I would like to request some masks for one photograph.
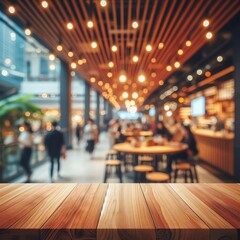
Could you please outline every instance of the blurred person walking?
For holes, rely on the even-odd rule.
[[[27,175],[27,178],[26,183],[30,183],[31,179],[32,172],[31,168],[30,163],[32,152],[33,139],[32,134],[33,132],[31,126],[29,122],[24,122],[23,124],[24,130],[19,136],[18,140],[20,148],[22,149],[21,151],[20,164],[23,168]]]
[[[89,152],[91,159],[93,158],[93,154],[95,146],[95,145],[98,141],[98,129],[96,125],[94,123],[93,119],[89,119],[87,124],[84,129],[84,138],[86,139],[87,143],[86,147],[86,151]]]
[[[57,129],[58,125],[58,123],[56,121],[52,122],[52,123],[52,131],[48,132],[45,138],[45,139],[44,143],[51,162],[50,173],[51,182],[53,182],[53,181],[54,161],[57,160],[57,167],[58,177],[60,177],[60,160],[61,154],[64,160],[66,157],[66,148],[64,140],[64,136],[62,132],[61,131]]]
[[[81,144],[80,143],[80,139],[82,134],[82,129],[79,123],[78,123],[75,130],[75,134],[77,139],[77,145]]]

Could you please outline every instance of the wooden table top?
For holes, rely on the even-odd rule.
[[[239,239],[240,235],[240,184],[234,184],[0,184],[0,239],[15,240],[79,240],[83,239],[110,240],[178,240],[200,240]]]
[[[120,144],[116,144],[113,146],[114,150],[115,150],[119,152],[133,154],[172,154],[180,152],[187,150],[188,146],[186,144],[178,143],[171,143],[167,145],[159,146],[147,146],[135,147],[133,146],[129,143],[118,143]]]
[[[148,137],[152,136],[153,134],[153,132],[151,131],[140,131],[137,135],[139,136]],[[124,132],[123,134],[127,137],[131,137],[134,136],[134,132]]]

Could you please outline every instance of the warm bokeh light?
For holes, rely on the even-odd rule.
[[[74,61],[72,64],[71,62],[71,67],[72,69],[76,69],[77,65]]]
[[[181,49],[178,50],[178,55],[182,55],[183,54],[183,50]]]
[[[107,1],[105,0],[101,0],[100,3],[101,7],[106,7],[107,5]]]
[[[145,81],[145,76],[142,74],[138,76],[138,81],[142,83],[143,82]]]
[[[201,69],[198,69],[196,73],[198,74],[196,75],[200,75],[199,76],[203,74],[201,73],[203,73]]]
[[[175,68],[179,68],[180,66],[180,62],[178,61],[177,60],[174,64]]]
[[[211,24],[210,23],[208,19],[204,19],[203,24],[202,22],[203,27],[207,27]]]
[[[132,27],[135,29],[139,27],[137,26],[139,26],[137,21],[133,21],[132,23]]]
[[[117,46],[115,45],[113,45],[111,49],[113,52],[117,52]]]
[[[73,28],[73,24],[70,22],[67,23],[67,28],[70,30],[74,29]]]
[[[188,75],[187,78],[188,81],[192,81],[193,80],[193,76],[192,75]]]
[[[50,61],[54,61],[55,59],[55,55],[53,54],[49,54],[49,59]]]
[[[93,41],[91,44],[91,47],[95,49],[96,47],[97,49],[97,42]]]
[[[119,81],[123,83],[124,81],[125,83],[127,79],[125,75],[123,75],[123,74],[119,76]]]
[[[89,28],[93,28],[94,24],[93,25],[93,21],[89,20],[87,23],[87,27]]]
[[[13,7],[12,5],[8,7],[8,12],[11,14],[15,14],[16,10],[14,6]]]
[[[71,51],[69,51],[68,54],[69,57],[73,57],[74,53]]]
[[[157,76],[156,72],[152,72],[151,75],[152,78],[155,78]]]
[[[218,56],[217,58],[217,62],[222,62],[223,61],[223,57],[222,56]]]
[[[213,36],[212,31],[211,33],[210,31],[206,33],[206,38],[208,39],[212,39]]]
[[[134,63],[135,62],[138,62],[139,59],[137,55],[134,55],[132,59]]]
[[[146,51],[150,52],[151,50],[152,52],[152,47],[149,43],[146,47]]]
[[[212,76],[211,75],[211,73],[212,72],[209,71],[205,72],[205,76],[208,77]]]
[[[129,97],[127,96],[129,96],[127,92],[123,92],[122,97],[125,99]]]
[[[43,8],[48,8],[48,2],[46,1],[42,1],[41,4]]]
[[[86,63],[88,61],[84,58],[82,59],[83,63]]]
[[[138,98],[138,94],[139,93],[135,92],[133,93],[132,94],[132,98],[137,99]]]
[[[112,61],[108,63],[108,65],[111,69],[112,68],[114,67],[114,63]]]
[[[162,80],[161,81],[160,79],[159,84],[161,87],[164,83],[164,81]]]
[[[98,81],[98,85],[101,86],[103,86],[103,81]]]
[[[81,59],[79,59],[78,62],[79,65],[82,65],[83,64],[83,60]]]
[[[172,68],[169,64],[166,68],[167,71],[171,71],[172,69]]]
[[[95,77],[91,77],[90,80],[92,83],[96,82],[96,78]]]
[[[158,45],[158,49],[162,49],[164,46],[164,45],[161,41]]]
[[[179,103],[184,103],[184,98],[182,97],[181,96],[178,100]]]
[[[190,47],[191,45],[192,44],[190,40],[187,40],[185,44],[187,47]]]
[[[156,63],[156,58],[152,58],[151,61],[152,63]]]
[[[57,47],[57,49],[60,53],[63,49],[63,47],[60,43]]]
[[[56,67],[54,64],[50,64],[49,67],[50,70],[53,71],[57,68]]]
[[[25,31],[25,35],[30,36],[31,35],[31,31],[30,28],[25,28],[24,33]]]
[[[107,75],[110,79],[111,78],[113,74],[111,73],[113,72],[108,72]]]

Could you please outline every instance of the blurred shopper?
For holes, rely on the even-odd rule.
[[[33,132],[30,123],[26,122],[23,123],[24,130],[19,136],[18,140],[20,148],[23,150],[21,152],[20,163],[27,175],[27,178],[26,183],[29,183],[31,180],[32,171],[31,168],[30,163],[32,152],[33,138],[32,134]]]
[[[53,123],[52,121],[52,131],[48,132],[45,138],[45,139],[44,143],[51,162],[50,173],[51,182],[53,182],[54,160],[55,161],[56,159],[57,163],[57,167],[58,177],[60,177],[60,160],[61,154],[64,160],[66,157],[66,148],[64,140],[64,136],[62,132],[61,131],[57,129],[58,124],[55,120]]]
[[[175,160],[188,160],[189,157],[197,156],[198,152],[196,141],[194,135],[193,135],[189,126],[183,126],[183,137],[181,141],[181,142],[186,144],[188,145],[188,149],[187,151],[175,154],[169,157],[168,158],[167,163],[167,167],[166,171],[170,173],[172,170],[172,161]]]
[[[156,128],[153,135],[155,136],[159,135],[163,137],[163,138],[167,138],[169,140],[171,139],[172,135],[169,131],[165,126],[163,122],[159,121],[160,122],[157,122]]]
[[[80,141],[82,133],[82,129],[79,123],[78,123],[75,130],[75,134],[77,139],[77,143],[79,146],[80,142]]]
[[[118,131],[118,127],[120,126],[119,121],[120,120],[113,120],[115,119],[111,120],[109,125],[108,132],[109,135],[110,149],[114,148],[113,147],[113,146],[116,142]]]
[[[123,127],[119,126],[117,132],[116,142],[114,143],[122,143],[126,141],[126,137],[122,132],[122,128]]]
[[[95,146],[96,143],[98,143],[98,129],[96,125],[94,123],[93,119],[89,119],[87,124],[84,129],[84,137],[86,140],[87,141],[86,150],[90,154],[91,158],[92,159]]]

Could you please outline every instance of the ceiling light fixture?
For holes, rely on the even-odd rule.
[[[187,78],[188,81],[192,81],[193,80],[193,76],[192,75],[188,75]]]
[[[172,68],[169,64],[166,68],[166,70],[170,72],[172,69]]]
[[[111,52],[116,52],[117,50],[117,46],[115,45],[113,45],[111,49],[113,51]]]
[[[73,24],[70,22],[67,23],[67,28],[70,30],[74,29],[73,28]]]
[[[178,50],[178,55],[182,55],[183,54],[183,50],[181,49]]]
[[[151,50],[152,52],[152,47],[149,43],[146,47],[146,51],[150,52]]]
[[[110,79],[111,78],[113,74],[111,73],[113,72],[108,72],[107,75]]]
[[[119,81],[123,83],[126,82],[127,79],[125,75],[120,75],[119,80]]]
[[[60,44],[57,45],[57,49],[60,53],[63,49],[63,46]]]
[[[93,41],[91,44],[91,46],[93,49],[97,48],[97,42]]]
[[[11,14],[15,14],[16,10],[14,6],[13,7],[12,5],[8,7],[8,12]]]
[[[73,57],[74,53],[71,51],[69,51],[68,54],[69,57]]]
[[[217,62],[222,62],[223,61],[223,57],[222,56],[218,56],[217,58]]]
[[[199,76],[203,74],[201,73],[203,73],[201,69],[198,69],[196,73],[198,74],[196,75],[200,75]]]
[[[100,3],[101,7],[106,7],[107,5],[107,1],[105,0],[101,0]]]
[[[89,28],[93,28],[94,24],[93,25],[93,21],[89,20],[87,23],[87,27]]]
[[[192,44],[190,40],[187,40],[185,44],[187,47],[190,47],[191,45]]]
[[[204,19],[203,23],[202,24],[204,28],[205,26],[205,28],[209,26],[210,24],[209,20],[208,19]]]
[[[55,55],[53,54],[49,54],[49,59],[50,61],[54,61],[55,59]]]
[[[135,29],[139,28],[137,27],[139,26],[137,21],[133,21],[132,23],[132,27]]]
[[[143,82],[145,81],[145,76],[142,74],[138,76],[138,81],[142,83]]]
[[[137,55],[134,55],[132,59],[134,63],[135,62],[138,62],[139,59]]]
[[[76,69],[77,65],[74,61],[72,64],[71,62],[71,67],[72,69]]]
[[[30,28],[26,27],[28,28],[25,28],[24,33],[25,31],[25,35],[30,36],[31,35],[31,31]]]
[[[123,92],[122,95],[122,97],[125,99],[129,97],[127,96],[129,96],[127,92]]]
[[[112,68],[114,67],[114,64],[111,60],[108,64],[109,67]]]
[[[95,77],[91,77],[90,80],[93,84],[96,80],[96,78]]]
[[[162,49],[164,46],[164,45],[161,41],[158,45],[158,49]]]
[[[206,33],[206,38],[210,40],[210,38],[211,40],[213,36],[212,31],[211,33],[210,31]]]
[[[132,98],[137,99],[138,98],[138,94],[139,93],[135,92],[133,93],[132,94]]]
[[[179,68],[180,66],[180,62],[178,61],[177,60],[174,64],[175,68]]]
[[[48,9],[48,2],[46,1],[42,1],[41,3],[42,7],[46,9],[47,7]]]

